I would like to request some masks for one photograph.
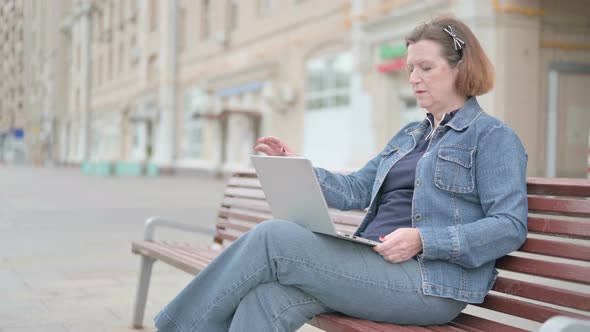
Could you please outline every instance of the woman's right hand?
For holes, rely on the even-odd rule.
[[[297,155],[283,142],[279,138],[272,136],[262,137],[257,139],[256,142],[259,144],[254,147],[254,150],[265,154],[271,156],[281,156],[296,157]]]

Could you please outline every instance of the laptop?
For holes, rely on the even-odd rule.
[[[291,221],[314,232],[349,241],[376,247],[379,242],[337,231],[331,218],[328,207],[310,160],[305,158],[297,157],[280,157],[255,155],[251,157],[259,179],[274,218]]]

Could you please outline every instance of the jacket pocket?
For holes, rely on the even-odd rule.
[[[474,178],[473,174],[474,170],[473,164],[474,160],[475,147],[470,147],[458,144],[443,145],[439,148],[438,153],[435,170],[435,183],[436,187],[442,190],[458,193],[471,193],[474,189]]]

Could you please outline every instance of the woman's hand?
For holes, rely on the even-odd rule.
[[[286,144],[276,137],[272,136],[265,137],[257,138],[256,143],[260,143],[254,147],[254,150],[271,156],[284,156],[295,157],[297,156]]]
[[[401,263],[410,259],[422,251],[422,238],[417,228],[400,228],[384,237],[379,238],[382,242],[382,243],[374,247],[374,250],[382,256],[386,260],[393,263]]]

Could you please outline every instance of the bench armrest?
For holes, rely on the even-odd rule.
[[[546,321],[540,328],[539,332],[581,332],[590,331],[590,320],[585,320],[577,319],[569,317],[561,316],[555,316]]]
[[[155,216],[147,219],[145,223],[144,240],[149,241],[153,241],[156,227],[162,227],[175,229],[197,233],[210,233],[211,230],[203,227],[165,219],[157,216]]]

